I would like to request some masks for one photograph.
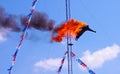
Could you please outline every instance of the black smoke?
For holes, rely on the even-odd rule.
[[[27,20],[27,16],[23,15],[19,15],[21,16],[17,15],[19,16],[15,15],[9,14],[5,12],[4,8],[0,7],[0,30],[1,28],[10,29],[10,31],[15,32],[21,32],[24,26],[25,26],[28,19]],[[33,14],[30,22],[29,29],[33,28],[41,31],[52,31],[52,30],[54,27],[54,20],[49,19],[47,15],[47,14],[35,11]]]
[[[43,31],[49,31],[53,30],[54,26],[54,20],[49,20],[47,14],[38,12],[34,12],[30,22],[30,24],[29,28],[32,28]],[[26,24],[27,19],[28,21],[27,16],[21,16],[21,22],[23,25],[27,25]]]
[[[0,28],[10,29],[10,31],[19,32],[21,31],[21,29],[18,24],[16,18],[16,16],[15,15],[7,14],[4,9],[5,8],[0,7]]]

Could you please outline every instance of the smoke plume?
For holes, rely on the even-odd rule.
[[[6,35],[9,31],[12,32],[22,32],[24,28],[26,25],[27,19],[28,21],[28,16],[24,15],[14,15],[6,13],[4,8],[2,7],[0,7],[0,33],[2,33],[4,32]],[[41,31],[50,31],[51,32],[52,31],[54,27],[54,22],[55,24],[54,20],[49,19],[47,15],[47,14],[36,11],[35,11],[32,16],[31,21],[30,21],[28,29],[29,29],[33,28],[38,30]],[[3,37],[3,35],[1,34],[0,37]]]
[[[54,25],[54,21],[53,20],[49,20],[47,15],[45,13],[35,12],[34,12],[30,22],[30,24],[29,28],[32,28],[43,31],[51,31],[52,30],[54,26],[52,25]],[[25,25],[27,20],[28,20],[27,17],[28,16],[21,16],[21,22],[24,26]]]
[[[16,18],[16,16],[15,15],[11,15],[4,12],[6,11],[1,7],[0,8],[0,30],[2,28],[9,29],[11,31],[17,32],[21,31],[21,29],[18,24]]]
[[[25,26],[28,19],[27,20],[27,16],[24,15],[20,16],[19,16],[8,14],[5,12],[4,8],[0,7],[0,28],[10,29],[10,31],[17,32],[23,31],[22,30],[23,26]],[[48,18],[47,14],[38,12],[36,12],[38,11],[34,12],[30,22],[29,28],[33,28],[41,31],[51,31],[52,30],[54,26],[52,25],[54,25],[54,21],[49,19]],[[18,18],[19,17],[21,18]],[[19,22],[21,23],[18,23]]]

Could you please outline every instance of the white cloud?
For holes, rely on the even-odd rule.
[[[83,57],[81,59],[91,68],[96,68],[100,67],[107,61],[108,61],[112,60],[116,58],[120,52],[120,46],[119,46],[115,44],[112,46],[110,46],[97,51],[91,54],[92,53],[88,50],[85,52],[84,53]]]
[[[0,42],[2,42],[6,40],[6,33],[4,29],[0,29]]]
[[[56,70],[56,72],[59,67],[61,62],[61,58],[54,58],[56,59],[50,58],[50,59],[45,59],[47,60],[38,61],[37,64],[36,62],[34,66],[36,67],[34,68],[38,70],[39,69],[49,70],[53,71]],[[67,66],[65,61],[64,67],[68,67]]]

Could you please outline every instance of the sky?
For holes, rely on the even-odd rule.
[[[120,5],[120,1],[118,0],[98,0],[100,1],[92,0],[71,0],[71,18],[87,23],[90,27],[96,31],[96,33],[93,33],[88,31],[83,34],[78,40],[79,41],[75,41],[74,38],[72,39],[73,47],[73,52],[88,65],[89,68],[93,70],[96,74],[119,74],[120,72],[120,33],[119,35],[120,28],[119,30],[120,24],[119,20],[120,18],[120,11],[119,9]],[[43,31],[32,28],[28,29],[26,35],[19,52],[17,56],[17,59],[15,63],[14,67],[12,71],[12,74],[57,74],[57,71],[60,65],[60,62],[66,51],[66,39],[65,39],[60,43],[55,42],[51,42],[51,34],[53,34],[49,31]],[[8,73],[7,69],[11,66],[11,62],[13,58],[12,56],[16,49],[17,44],[19,43],[22,32],[14,32],[7,28],[1,27],[0,25],[0,74],[8,74]],[[56,26],[62,23],[66,20],[65,9],[65,0],[38,0],[35,10],[43,13],[47,14],[47,18],[55,21],[55,26]],[[23,15],[27,15],[30,11],[32,0],[0,0],[0,6],[4,9],[6,14],[13,15],[17,16],[17,20],[19,23],[19,16]],[[73,73],[76,74],[89,74],[86,70],[82,68],[74,58],[73,59]],[[67,58],[63,68],[62,69],[61,74],[67,74]]]

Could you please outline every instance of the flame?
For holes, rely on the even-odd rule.
[[[52,36],[52,40],[57,42],[61,42],[63,38],[67,37],[67,33],[68,35],[68,37],[73,38],[71,37],[76,37],[79,32],[82,31],[82,28],[88,25],[84,24],[86,23],[76,20],[75,20],[71,18],[72,19],[70,19],[62,24],[58,27],[56,27],[54,31],[56,34]]]

